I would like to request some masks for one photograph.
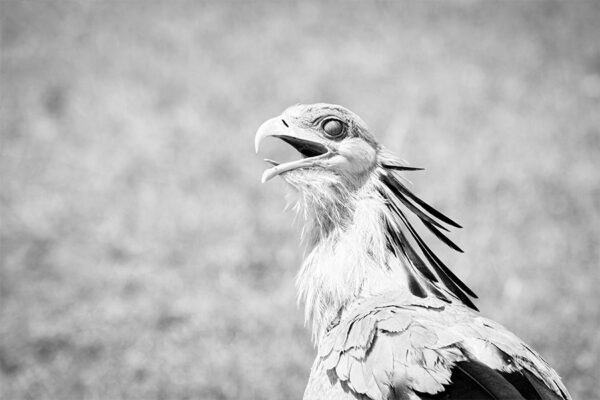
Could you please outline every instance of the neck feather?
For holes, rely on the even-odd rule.
[[[298,209],[306,217],[303,238],[310,250],[297,277],[299,299],[305,303],[305,320],[313,325],[313,339],[318,340],[330,322],[334,320],[339,310],[358,297],[391,290],[406,290],[406,278],[401,267],[397,264],[402,262],[389,250],[385,224],[389,210],[384,199],[377,189],[377,180],[366,182],[361,189],[354,193],[344,193],[340,196],[326,196],[331,199],[344,199],[340,201],[324,201],[320,199],[316,205],[312,199],[304,197],[297,205]]]
[[[329,182],[321,181],[319,190],[300,188],[295,208],[304,221],[302,237],[309,251],[297,277],[299,301],[305,302],[305,320],[312,323],[314,340],[318,341],[340,310],[355,299],[390,291],[400,291],[418,297],[434,296],[448,302],[460,301],[475,309],[465,293],[475,296],[431,251],[416,232],[408,218],[411,212],[423,221],[429,229],[430,220],[439,225],[434,218],[447,218],[409,192],[403,195],[399,189],[407,190],[389,170],[378,168],[361,188],[352,191],[344,189],[333,179]]]

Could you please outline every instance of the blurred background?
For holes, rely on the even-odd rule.
[[[252,150],[255,128],[291,104],[322,101],[343,104],[362,116],[385,146],[426,171],[410,174],[416,192],[465,226],[451,236],[467,251],[462,256],[440,249],[442,256],[478,294],[481,313],[502,323],[532,345],[558,370],[575,399],[592,399],[600,393],[600,183],[600,11],[598,2],[384,2],[30,1],[1,0],[1,141],[0,390],[1,399],[300,399],[315,352],[295,299],[294,276],[303,258],[291,212],[283,212],[286,188],[279,178],[262,186],[259,179],[266,166]],[[270,150],[281,160],[287,149],[277,145]]]

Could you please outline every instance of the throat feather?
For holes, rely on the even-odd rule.
[[[294,208],[304,220],[303,238],[309,251],[297,276],[297,282],[299,301],[305,302],[305,320],[313,324],[313,338],[318,341],[327,326],[347,304],[360,297],[375,295],[389,291],[401,291],[417,297],[433,296],[447,302],[460,302],[476,309],[469,297],[475,294],[447,268],[425,243],[410,222],[409,215],[443,227],[442,222],[452,221],[438,212],[415,196],[388,171],[380,167],[361,188],[352,192],[331,184],[324,185],[316,192],[314,185],[309,188],[297,187],[300,196]]]
[[[334,319],[338,311],[347,304],[360,296],[392,290],[404,290],[406,279],[398,265],[398,261],[388,249],[386,231],[382,229],[385,218],[386,208],[385,203],[374,188],[365,187],[345,205],[341,213],[344,213],[344,223],[331,225],[329,231],[324,232],[319,222],[307,223],[313,229],[308,234],[308,244],[312,245],[297,277],[297,285],[299,293],[299,300],[305,303],[305,322],[312,322],[314,339],[318,338],[330,321]]]

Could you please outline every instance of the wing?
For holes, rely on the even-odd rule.
[[[476,399],[513,400],[517,399],[552,400],[570,400],[569,395],[557,375],[542,358],[514,335],[498,324],[478,316],[462,305],[452,305],[433,299],[419,303],[419,298],[409,305],[383,298],[364,300],[351,307],[339,322],[327,332],[321,343],[309,383],[318,381],[313,375],[326,374],[329,384],[347,395],[335,398],[398,399]],[[307,387],[307,393],[316,391]]]

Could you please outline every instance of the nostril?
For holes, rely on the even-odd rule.
[[[285,120],[283,119],[281,120],[284,125],[289,128],[289,126]]]

